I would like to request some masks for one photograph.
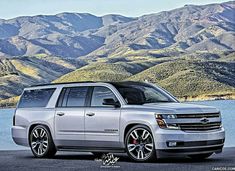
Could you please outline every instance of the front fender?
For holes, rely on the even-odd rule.
[[[124,146],[125,136],[125,132],[126,128],[130,125],[136,125],[138,124],[147,126],[151,130],[152,134],[156,131],[153,131],[156,129],[157,125],[155,117],[153,113],[131,113],[130,112],[123,114],[123,113],[121,114],[120,127],[120,141]]]

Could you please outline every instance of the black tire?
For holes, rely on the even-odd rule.
[[[202,160],[207,158],[211,156],[213,153],[203,153],[205,154],[201,154],[189,155],[190,158],[196,160]]]
[[[50,132],[46,126],[40,125],[36,125],[31,131],[29,137],[29,144],[32,152],[35,157],[40,158],[49,158],[53,157],[56,153],[57,151],[55,146],[51,135]]]
[[[102,157],[104,153],[102,152],[92,152],[92,154],[93,154],[95,158],[102,158]]]
[[[127,133],[125,137],[125,145],[126,151],[130,159],[137,162],[147,162],[152,161],[156,159],[156,152],[154,143],[154,139],[152,135],[151,131],[147,126],[141,125],[137,125],[133,127],[127,132]],[[140,141],[142,137],[143,142],[144,140],[142,136],[141,137],[140,139],[140,135],[139,138],[140,140],[137,139],[136,141],[139,141],[140,143],[134,146],[136,146],[135,149],[131,151],[136,151],[137,155],[137,156],[134,157],[133,153],[129,151],[131,149],[129,148],[128,150],[128,144],[131,145],[130,142],[130,135],[134,130],[138,131],[142,130],[146,130],[149,134],[147,138],[145,139],[150,143],[148,144],[152,143],[151,144],[152,151],[148,153],[149,154],[145,156],[147,157],[142,158],[138,158],[139,154],[138,150],[139,151],[142,151],[142,155],[143,156],[146,154],[143,151],[145,150],[147,142],[146,144]],[[142,133],[143,135],[143,132]],[[137,146],[138,145],[140,146]],[[137,149],[138,148],[140,149]]]

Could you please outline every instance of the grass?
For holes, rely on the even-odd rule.
[[[111,64],[109,63],[94,63],[81,68],[63,76],[53,82],[65,82],[84,81],[116,81],[123,80],[129,77],[135,73],[139,71],[143,70],[144,67],[140,65],[120,62],[120,63]]]
[[[27,65],[23,62],[19,60],[12,60],[11,62],[14,66],[16,69],[17,70],[23,74],[30,76],[36,79],[40,79],[40,78],[39,75],[38,77],[39,73],[38,69],[29,65]]]
[[[0,59],[0,77],[11,75],[12,75],[16,74],[17,76],[17,73],[14,67],[11,62],[7,59]]]

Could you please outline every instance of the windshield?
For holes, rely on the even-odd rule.
[[[114,85],[120,93],[125,100],[127,104],[137,104],[139,105],[149,103],[168,102],[177,102],[173,97],[165,92],[159,88],[146,83],[134,84],[127,84],[121,83],[123,84],[115,85]]]

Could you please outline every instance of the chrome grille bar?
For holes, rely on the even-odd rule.
[[[205,130],[203,131],[210,130],[219,129],[221,125],[221,122],[212,122],[210,123],[205,123],[207,124],[199,123],[186,123],[188,124],[182,123],[178,123],[178,127],[179,126],[181,130],[190,131],[201,131]]]
[[[178,128],[184,131],[204,131],[220,129],[221,127],[221,117],[219,112],[215,112],[217,113],[205,113],[181,114],[177,114],[177,119],[173,120],[167,120],[168,125],[169,124],[173,124],[177,125]]]
[[[177,118],[181,118],[183,119],[186,118],[184,119],[191,118],[204,118],[202,117],[211,118],[215,118],[220,117],[220,113],[205,113],[201,114],[177,114]]]

